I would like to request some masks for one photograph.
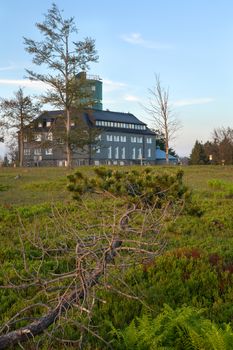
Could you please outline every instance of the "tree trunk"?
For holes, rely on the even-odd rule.
[[[19,166],[22,167],[23,167],[24,153],[24,136],[22,130],[21,130],[19,134],[20,134],[19,141]]]
[[[72,164],[72,151],[70,147],[70,129],[71,125],[70,114],[70,110],[68,109],[66,109],[66,158],[67,156],[66,162],[67,160],[66,166],[70,168],[71,168]]]
[[[85,291],[83,287],[80,288],[62,297],[57,306],[46,314],[37,320],[26,326],[14,331],[12,331],[4,335],[0,336],[0,349],[4,349],[6,348],[28,340],[42,333],[52,324],[58,320],[60,315],[66,312],[76,303],[83,299],[85,295]],[[112,263],[116,254],[116,249],[120,247],[123,241],[116,239],[112,244],[112,248],[106,248],[105,250],[104,261],[100,263],[97,267],[93,272],[86,284],[90,289],[98,283],[100,278],[103,274],[108,263]]]
[[[166,159],[166,164],[169,164],[169,148],[168,137],[168,133],[166,129],[165,134],[165,145]]]

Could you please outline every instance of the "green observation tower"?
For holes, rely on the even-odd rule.
[[[96,75],[87,75],[86,72],[81,72],[77,74],[77,78],[84,81],[85,89],[87,89],[88,95],[89,97],[86,99],[90,99],[92,108],[99,110],[103,110],[102,97],[103,96],[102,91],[102,85],[103,85],[102,81],[100,77]]]

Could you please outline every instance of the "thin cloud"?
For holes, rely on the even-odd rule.
[[[144,39],[140,33],[139,33],[133,32],[135,33],[125,34],[120,37],[124,40],[124,41],[134,45],[138,45],[144,47],[144,48],[161,50],[162,49],[171,49],[172,47],[171,45],[165,44]]]
[[[192,99],[186,99],[178,100],[174,102],[173,103],[174,106],[179,107],[194,105],[198,105],[207,104],[212,102],[215,100],[212,98],[194,98]]]
[[[138,97],[134,95],[125,95],[124,98],[125,101],[134,102],[139,102],[141,99]]]
[[[0,71],[6,71],[13,70],[17,67],[13,65],[8,65],[10,66],[0,67]]]
[[[103,85],[105,92],[111,92],[113,91],[122,89],[126,87],[127,85],[125,83],[119,82],[115,82],[107,79],[103,79]]]
[[[42,90],[48,87],[45,83],[37,81],[32,81],[28,79],[0,79],[0,85],[14,85],[19,86],[36,89],[41,90]]]

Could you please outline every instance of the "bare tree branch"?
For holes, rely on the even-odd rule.
[[[169,90],[164,88],[161,84],[161,81],[159,75],[155,75],[155,85],[152,89],[148,89],[149,95],[148,102],[148,106],[144,108],[149,115],[153,117],[154,126],[164,138],[165,143],[166,161],[169,164],[169,151],[170,143],[176,136],[177,131],[181,128],[180,122],[175,116],[170,103]]]

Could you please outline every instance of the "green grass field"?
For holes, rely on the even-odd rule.
[[[50,202],[65,201],[70,199],[70,195],[66,189],[67,177],[72,171],[65,168],[0,168],[0,205],[29,205]],[[198,192],[211,191],[207,184],[209,180],[217,179],[229,182],[233,182],[233,167],[229,166],[191,166],[187,167],[182,167],[184,174],[184,181],[191,188]],[[159,174],[162,171],[174,172],[180,167],[167,167],[155,167]],[[80,169],[85,173],[93,174],[92,168],[88,167],[81,167]],[[20,175],[19,179],[15,179],[16,175]],[[139,169],[141,167],[133,167]]]
[[[160,231],[168,243],[160,256],[156,258],[154,263],[144,270],[140,262],[123,271],[118,280],[117,269],[112,275],[105,277],[114,290],[102,288],[97,292],[97,299],[91,310],[91,318],[84,313],[80,316],[79,309],[73,310],[70,315],[72,322],[65,325],[62,331],[67,338],[76,340],[79,328],[74,320],[90,326],[94,333],[98,333],[99,338],[83,330],[86,341],[82,344],[82,349],[107,349],[106,344],[100,338],[114,343],[113,349],[132,349],[132,344],[127,348],[122,339],[116,336],[116,330],[124,332],[129,339],[132,328],[127,329],[129,323],[138,318],[143,321],[145,314],[150,320],[163,314],[164,305],[168,305],[179,315],[188,307],[192,308],[194,314],[201,312],[204,318],[218,327],[225,328],[224,323],[233,326],[233,185],[233,166],[200,166],[172,167],[153,167],[160,174],[167,173],[174,174],[181,168],[184,172],[184,183],[192,190],[192,204],[181,213],[178,218],[165,221]],[[121,200],[88,193],[80,202],[75,201],[67,188],[68,181],[67,176],[75,171],[62,168],[0,168],[0,304],[1,308],[0,325],[4,323],[22,308],[34,303],[48,303],[48,295],[55,297],[55,292],[44,292],[34,287],[27,290],[1,289],[2,284],[28,282],[40,271],[42,280],[60,273],[67,273],[74,263],[74,258],[70,251],[74,249],[77,236],[96,235],[100,223],[105,222],[103,234],[107,235],[116,217],[122,215],[123,206]],[[55,338],[42,337],[41,349],[60,349],[61,345],[54,339],[60,336],[59,330],[54,330]],[[95,173],[93,167],[79,167],[80,171],[89,177]],[[203,345],[194,349],[231,349],[231,347],[213,347]],[[45,247],[51,254],[45,255],[41,261],[40,247]],[[185,349],[181,347],[171,340],[170,348]],[[76,346],[69,343],[63,348],[72,349]],[[41,313],[40,308],[34,311],[34,316]],[[33,349],[34,344],[30,343],[26,349]],[[133,294],[135,298],[126,298],[129,293]],[[60,283],[56,288],[65,288]],[[142,169],[141,167],[131,167],[130,169]],[[172,335],[175,340],[179,332]],[[115,290],[120,290],[122,294],[117,294]],[[25,325],[24,320],[17,325]],[[54,255],[56,249],[61,253]],[[137,217],[139,225],[142,219]],[[203,320],[197,319],[197,325]],[[135,347],[135,349],[146,349],[142,347]],[[137,331],[131,338],[136,337]],[[30,318],[30,313],[25,315]],[[129,169],[121,167],[121,170]]]

